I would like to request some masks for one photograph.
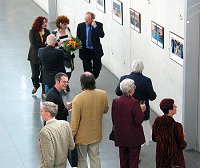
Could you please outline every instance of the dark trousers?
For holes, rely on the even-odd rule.
[[[31,62],[30,61],[32,76],[31,77],[33,86],[36,88],[39,88],[40,86],[40,81],[41,69],[41,65],[35,64]],[[45,87],[46,86],[42,85],[42,92],[44,95],[45,91]]]
[[[119,147],[120,164],[120,168],[138,168],[139,160],[139,156],[141,148],[141,146],[137,147]]]
[[[83,64],[83,68],[85,73],[87,71],[92,73],[94,75],[95,79],[97,79],[100,73],[102,67],[101,58],[102,57],[95,57],[95,54],[93,50],[91,49],[85,49],[86,53],[85,51],[85,55],[83,59],[82,58]]]

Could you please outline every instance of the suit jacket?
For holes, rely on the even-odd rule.
[[[145,139],[142,126],[141,124],[143,121],[144,115],[141,109],[140,104],[138,100],[134,99],[130,96],[126,95],[123,95],[118,98],[113,100],[112,107],[112,116],[114,128],[115,140],[115,144],[116,146],[125,147],[137,147],[141,145],[145,142]]]
[[[96,22],[97,26],[94,28],[92,27],[91,35],[91,39],[94,51],[95,56],[99,58],[103,56],[104,55],[101,43],[100,42],[100,38],[103,38],[105,34],[104,33],[103,28],[103,24],[99,22]],[[82,42],[82,47],[79,51],[79,56],[82,60],[86,55],[85,56],[86,44],[86,26],[85,22],[78,24],[77,31],[77,36]]]
[[[75,146],[69,122],[58,120],[53,119],[48,122],[41,130],[39,136],[39,144],[41,156],[41,161],[40,168],[66,168],[68,152],[68,148],[69,149],[73,150]]]
[[[47,95],[46,100],[46,101],[50,101],[58,105],[58,112],[56,116],[56,119],[61,120],[67,120],[67,116],[69,115],[68,110],[66,109],[59,91],[54,87],[50,89]]]
[[[183,154],[183,149],[185,149],[187,145],[186,141],[184,139],[183,128],[181,124],[175,121],[172,117],[164,115],[163,116],[157,117],[152,127],[152,138],[156,143],[156,168],[167,168],[171,167],[172,164],[178,166],[182,166],[182,168],[185,168],[185,162]]]
[[[51,46],[47,46],[43,48],[39,48],[38,55],[42,62],[43,80],[43,84],[48,85],[50,88],[54,86],[55,82],[55,75],[59,72],[61,72],[66,73],[63,62],[65,58],[65,53],[60,49],[56,49],[55,47]]]
[[[40,60],[38,56],[38,49],[42,47],[45,47],[46,44],[45,44],[47,36],[50,34],[50,30],[46,29],[44,30],[43,41],[44,42],[42,42],[39,32],[33,29],[32,28],[29,32],[29,36],[30,46],[28,56],[28,60],[33,63],[38,65],[40,64]]]
[[[84,145],[100,142],[102,138],[102,120],[103,114],[108,112],[108,101],[107,94],[105,91],[97,89],[93,89],[95,90],[85,90],[81,93],[76,96],[72,102],[72,111],[71,122],[72,132],[75,139],[75,143],[77,144]]]
[[[149,100],[153,101],[154,100],[155,100],[157,96],[153,88],[152,84],[151,79],[147,77],[140,73],[138,73],[132,72],[131,74],[122,76],[120,79],[120,82],[118,84],[117,88],[115,90],[116,95],[121,96],[123,94],[120,89],[120,83],[123,80],[126,78],[127,78],[131,79],[135,81],[135,84],[136,88],[133,97],[136,99],[141,100],[145,100],[146,110],[144,113],[144,120],[148,120],[150,117],[150,109]]]

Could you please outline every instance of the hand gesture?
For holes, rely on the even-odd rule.
[[[92,21],[91,25],[94,27],[98,26],[97,25],[95,21]]]
[[[142,104],[140,105],[142,112],[146,111],[146,105],[144,104]]]
[[[68,110],[72,109],[72,102],[67,102],[66,101],[65,106]]]

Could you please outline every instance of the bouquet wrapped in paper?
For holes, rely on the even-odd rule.
[[[71,51],[69,52],[74,51],[81,48],[82,47],[82,43],[80,39],[77,37],[75,38],[73,37],[69,40],[67,40],[63,41],[62,46],[66,51]]]

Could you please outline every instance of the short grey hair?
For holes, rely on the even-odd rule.
[[[140,60],[136,60],[132,62],[132,72],[141,73],[142,73],[143,69],[144,69],[144,65],[142,61]]]
[[[57,41],[56,37],[54,36],[56,35],[51,34],[49,35],[48,35],[46,40],[48,45],[53,45],[54,47]]]
[[[46,101],[47,102],[43,102],[44,108],[45,106],[45,111],[50,113],[52,117],[55,117],[57,115],[58,109],[58,105],[56,105],[56,104],[52,102]]]
[[[87,11],[85,15],[90,15],[91,17],[91,19],[95,19],[95,14],[92,12],[88,11],[88,13]]]
[[[129,93],[131,90],[131,89],[135,89],[136,88],[134,80],[130,79],[126,78],[128,79],[124,79],[120,84],[120,90],[125,94]]]

